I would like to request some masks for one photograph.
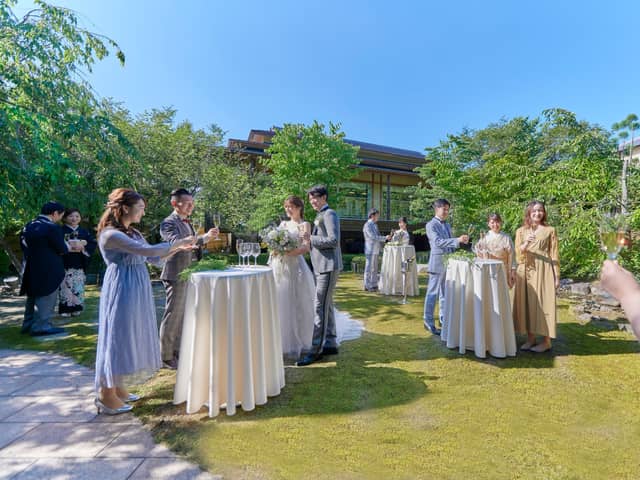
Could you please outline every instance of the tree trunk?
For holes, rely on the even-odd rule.
[[[633,151],[633,144],[634,140],[633,131],[632,132],[631,139],[629,156],[628,157],[624,155],[624,148],[623,151],[623,163],[622,167],[621,192],[621,214],[627,214],[628,197],[627,182],[627,174],[630,162],[632,157]]]
[[[12,264],[18,273],[19,278],[22,280],[22,264],[20,260],[13,250],[8,242],[7,242],[5,237],[0,237],[0,245],[10,259]]]

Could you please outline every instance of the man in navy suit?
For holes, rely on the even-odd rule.
[[[24,254],[25,266],[20,293],[27,296],[23,324],[20,332],[34,336],[49,335],[63,333],[64,329],[51,326],[50,320],[54,313],[58,297],[58,289],[65,276],[65,272],[62,255],[69,251],[64,239],[62,228],[57,224],[62,218],[64,211],[64,206],[56,202],[47,202],[42,208],[39,216],[24,227],[20,235],[21,246]]]
[[[430,254],[428,266],[428,286],[424,306],[424,327],[435,335],[440,335],[440,330],[435,326],[434,312],[436,301],[439,300],[439,308],[440,324],[443,324],[444,289],[446,272],[443,261],[443,255],[455,251],[462,244],[467,244],[470,240],[466,234],[456,238],[452,236],[451,227],[446,221],[449,215],[450,203],[445,199],[438,199],[432,204],[436,215],[426,225],[426,231],[430,246]]]

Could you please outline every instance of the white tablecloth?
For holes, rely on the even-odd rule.
[[[191,275],[187,292],[179,362],[174,397],[174,405],[187,401],[186,413],[196,413],[204,404],[208,405],[210,418],[217,416],[221,407],[225,408],[228,415],[235,415],[237,403],[247,412],[267,402],[267,397],[278,395],[285,384],[280,326],[276,308],[274,279],[270,268],[257,266],[250,268],[235,268],[222,271],[199,272]]]
[[[413,259],[408,265],[406,276],[406,292],[408,296],[414,296],[419,294],[418,278],[417,271],[415,253],[415,249],[413,245],[405,246],[386,246],[383,253],[381,270],[378,288],[380,293],[387,295],[402,295],[402,261]]]
[[[441,338],[449,348],[459,347],[459,352],[464,353],[466,349],[472,349],[477,357],[485,358],[487,350],[494,357],[516,356],[516,346],[510,299],[503,263],[497,260],[477,260],[471,264],[465,261],[449,260],[446,274],[444,324],[441,334]]]

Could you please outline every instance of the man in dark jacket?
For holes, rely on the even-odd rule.
[[[50,320],[53,315],[58,298],[58,289],[65,275],[62,255],[68,252],[61,227],[57,224],[63,216],[64,206],[56,202],[47,202],[42,208],[39,216],[24,227],[20,235],[21,246],[24,254],[25,266],[20,294],[27,295],[25,307],[24,319],[21,332],[35,336],[49,335],[63,333],[64,329],[51,326]]]

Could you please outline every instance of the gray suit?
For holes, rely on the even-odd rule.
[[[434,311],[436,300],[439,300],[440,308],[440,319],[441,325],[443,320],[444,294],[444,288],[446,272],[443,262],[443,255],[447,253],[451,253],[459,247],[459,240],[452,237],[452,233],[449,224],[435,217],[426,224],[426,232],[429,240],[430,248],[430,254],[428,266],[429,275],[427,292],[425,297],[424,310],[424,320],[425,326],[435,328]]]
[[[201,249],[194,251],[179,251],[167,260],[162,270],[161,277],[166,293],[166,300],[165,309],[160,327],[160,335],[161,357],[163,361],[171,360],[177,357],[179,351],[186,295],[187,282],[180,280],[177,276],[194,261],[201,257]],[[179,239],[194,235],[195,233],[190,223],[183,221],[175,211],[163,220],[160,227],[160,234],[164,242],[173,243]],[[202,246],[203,240],[200,236],[197,244]]]
[[[370,218],[363,226],[363,232],[365,240],[365,257],[366,259],[364,277],[364,286],[365,290],[372,290],[378,288],[378,257],[382,246],[386,239],[386,237],[380,234],[377,224]]]
[[[340,230],[339,219],[335,211],[326,204],[316,217],[310,241],[311,245],[311,250],[310,254],[316,282],[316,295],[314,303],[315,308],[314,323],[314,329],[310,354],[320,354],[324,347],[337,347],[336,327],[333,300],[333,294],[339,273],[343,268],[340,245]]]

